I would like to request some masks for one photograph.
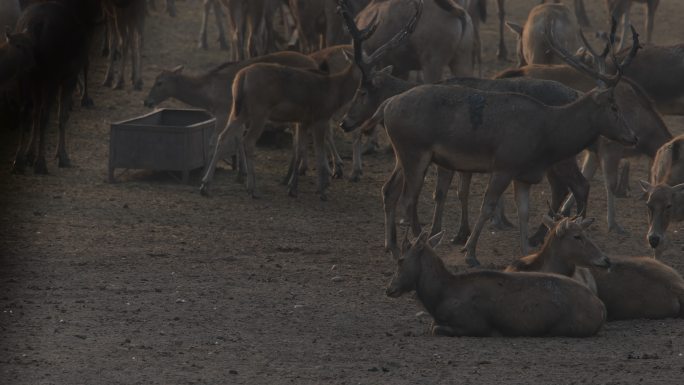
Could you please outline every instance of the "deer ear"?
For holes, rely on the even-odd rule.
[[[639,180],[640,187],[641,187],[644,193],[648,193],[652,190],[653,186],[648,182],[643,180]]]
[[[175,74],[179,74],[183,72],[184,66],[182,65],[180,65],[171,70],[171,72]]]
[[[505,23],[509,30],[516,34],[518,38],[522,37],[523,31],[523,27],[520,25],[514,22],[507,21]]]
[[[434,248],[438,247],[441,242],[442,239],[445,232],[441,231],[428,239],[428,243],[433,250]]]

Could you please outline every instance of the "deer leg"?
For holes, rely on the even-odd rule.
[[[518,213],[521,248],[521,251],[523,255],[529,254],[530,247],[528,241],[528,232],[529,210],[529,200],[530,184],[518,181],[514,181],[514,185],[516,204]]]
[[[602,171],[604,175],[607,198],[607,219],[609,231],[614,231],[621,235],[625,235],[628,233],[616,222],[615,191],[617,184],[618,168],[621,157],[621,152],[616,148],[605,146],[601,152],[601,163]]]
[[[506,217],[505,212],[505,201],[502,195],[497,204],[494,214],[492,218],[490,227],[496,230],[501,231],[505,231],[515,227],[511,221]]]
[[[449,188],[451,184],[454,175],[453,171],[438,166],[437,175],[437,181],[433,197],[435,204],[430,236],[434,235],[440,232],[442,227],[442,221],[445,203]]]
[[[404,183],[403,172],[397,159],[394,169],[385,183],[382,188],[383,204],[385,220],[385,251],[389,251],[395,259],[399,259],[401,255],[397,241],[396,220],[396,209],[400,198]]]
[[[362,136],[361,130],[355,130],[353,133],[352,156],[353,157],[352,166],[352,173],[350,177],[350,182],[359,182],[360,178],[363,173],[362,166]]]
[[[81,98],[81,106],[89,108],[94,107],[94,103],[93,99],[89,96],[88,87],[88,81],[89,63],[89,59],[86,57],[84,61],[83,68],[83,75],[84,81],[83,92]]]
[[[175,4],[175,0],[166,0],[166,10],[169,16],[171,17],[175,17],[177,16],[177,12]]]
[[[499,173],[492,173],[490,179],[476,223],[474,230],[469,237],[463,250],[466,251],[466,262],[470,267],[479,266],[479,262],[476,256],[476,245],[486,222],[491,219],[499,199],[510,183],[512,179],[510,175]]]
[[[288,195],[292,197],[297,197],[298,193],[298,184],[299,172],[297,168],[301,161],[307,150],[306,144],[308,136],[308,124],[301,123],[296,125],[295,130],[295,137],[293,143],[293,157],[291,164],[290,178],[288,182]]]
[[[60,90],[58,115],[59,135],[59,139],[57,153],[58,163],[58,167],[62,168],[72,166],[66,148],[66,125],[69,118],[72,102],[72,94],[76,84],[76,78],[74,77],[73,79],[69,80],[63,84]]]
[[[472,177],[472,173],[459,172],[459,181],[457,193],[460,203],[461,209],[461,213],[459,229],[456,236],[452,239],[452,243],[463,245],[465,244],[471,232],[469,224],[469,194]]]
[[[426,172],[432,160],[432,154],[426,152],[422,153],[416,153],[410,154],[404,159],[410,159],[410,161],[402,162],[402,167],[404,175],[404,184],[400,204],[404,218],[410,218],[409,220],[405,219],[400,219],[400,224],[410,224],[415,237],[419,235],[421,231],[421,226],[416,217],[418,200],[424,181]]]
[[[265,114],[259,114],[255,119],[250,122],[249,127],[243,141],[244,149],[244,157],[246,165],[247,177],[247,192],[255,199],[259,198],[256,188],[256,178],[254,164],[254,157],[256,145],[256,142],[263,132],[266,121]]]
[[[646,1],[647,11],[646,26],[647,36],[646,43],[649,44],[652,42],[652,37],[654,26],[654,19],[655,13],[659,3],[659,0],[652,1]]]
[[[27,106],[23,106],[21,112],[21,124],[20,122],[21,134],[20,141],[11,170],[12,174],[23,174],[25,170],[27,151],[32,133],[33,122],[32,121],[32,111]]]
[[[221,50],[227,50],[229,47],[226,40],[225,32],[223,24],[224,15],[221,9],[221,5],[216,0],[212,1],[212,2],[219,36],[218,35],[218,39],[219,45]]]
[[[49,116],[55,96],[54,92],[43,93],[42,103],[36,105],[39,105],[38,112],[39,116],[38,120],[39,124],[37,128],[39,136],[38,139],[38,152],[35,164],[34,165],[34,173],[39,174],[48,174],[47,164],[45,154],[46,148],[45,135],[47,130],[47,126],[49,122]]]
[[[141,28],[136,27],[133,33],[130,35],[133,41],[132,44],[132,73],[131,77],[133,89],[139,91],[143,89],[143,82],[141,74],[142,72],[142,61],[143,39],[144,39],[142,26],[138,26]]]
[[[227,141],[231,141],[231,143],[237,138],[242,137],[244,122],[242,118],[235,118],[231,115],[230,119],[222,131],[218,135],[211,161],[207,167],[201,183],[200,192],[203,196],[208,196],[210,183],[212,182],[216,166]],[[245,162],[244,156],[240,156],[240,162]],[[241,143],[238,147],[241,152],[243,147]]]
[[[105,78],[102,85],[106,87],[110,87],[113,85],[114,73],[114,69],[116,54],[118,51],[118,43],[119,39],[115,24],[112,20],[112,16],[107,16],[108,21],[107,23],[108,39],[109,53],[107,69],[106,68]]]
[[[208,19],[211,5],[213,4],[215,6],[215,0],[204,0],[202,6],[203,6],[201,26],[200,29],[200,33],[198,41],[198,48],[206,50],[208,48],[207,39],[207,35]]]
[[[331,172],[327,160],[325,148],[325,137],[328,130],[328,121],[323,121],[321,122],[317,122],[312,125],[314,141],[314,147],[316,154],[317,162],[318,184],[318,189],[317,193],[320,195],[320,199],[324,201],[327,200],[326,191],[330,183],[330,178]]]
[[[629,196],[630,187],[629,186],[630,162],[626,159],[622,159],[618,166],[618,175],[617,182],[614,193],[616,197],[621,198],[625,198]],[[622,168],[619,168],[619,165],[622,165]]]
[[[598,157],[596,153],[592,151],[586,151],[584,158],[581,172],[585,179],[588,181],[592,180],[598,167]],[[569,196],[560,209],[560,213],[565,216],[569,216],[571,209],[576,202],[575,196]]]
[[[330,154],[333,165],[333,173],[332,177],[335,179],[341,179],[343,176],[343,161],[337,150],[334,139],[334,134],[332,126],[328,125],[325,138],[327,147]]]
[[[591,26],[590,20],[589,20],[583,0],[574,0],[574,4],[575,12],[577,20],[581,27],[587,28]]]
[[[505,0],[497,0],[497,4],[499,21],[499,43],[497,53],[497,58],[502,61],[507,61],[507,48],[505,44],[504,37],[504,26],[506,14],[505,13]]]
[[[117,79],[112,88],[117,90],[123,89],[124,83],[124,77],[126,64],[128,60],[129,49],[130,41],[130,32],[126,26],[121,26],[120,34],[119,36],[121,51],[121,55],[119,72],[117,75]]]

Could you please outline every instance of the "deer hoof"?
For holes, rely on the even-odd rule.
[[[468,266],[472,268],[481,266],[480,262],[473,256],[467,256],[466,258],[466,262]]]
[[[454,244],[461,245],[465,245],[466,242],[471,232],[467,231],[461,231],[459,230],[458,234],[450,241]]]
[[[618,235],[627,236],[631,234],[620,225],[616,223],[609,226],[609,232],[617,233]]]
[[[202,183],[200,187],[200,194],[205,197],[209,197],[210,195],[209,188],[209,184],[207,183]]]

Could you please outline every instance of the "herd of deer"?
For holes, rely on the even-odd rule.
[[[487,0],[204,0],[199,48],[207,48],[207,14],[215,12],[221,48],[230,48],[234,59],[198,76],[185,74],[182,66],[160,72],[143,103],[151,108],[172,97],[216,116],[216,135],[211,141],[213,156],[202,179],[201,193],[208,196],[218,161],[232,156],[240,178],[246,178],[247,191],[256,198],[255,146],[267,123],[295,123],[292,157],[285,181],[289,195],[297,196],[299,176],[306,170],[308,137],[313,135],[319,195],[324,200],[331,178],[344,175],[333,137],[331,119],[342,111],[339,127],[354,134],[352,180],[357,182],[362,174],[362,135],[375,135],[378,127],[384,127],[397,162],[382,190],[385,219],[385,246],[399,265],[386,294],[394,297],[413,290],[434,319],[434,335],[550,335],[587,336],[595,334],[606,319],[684,317],[684,279],[675,271],[652,257],[607,258],[584,231],[593,221],[586,218],[590,179],[600,164],[605,177],[609,230],[624,233],[616,218],[615,197],[621,195],[619,166],[622,159],[643,154],[653,159],[650,181],[640,181],[649,213],[648,241],[658,258],[665,251],[669,221],[684,221],[684,137],[672,137],[660,114],[684,114],[684,44],[669,46],[642,45],[628,15],[632,3],[647,4],[647,44],[651,38],[657,0],[606,0],[612,22],[610,32],[599,36],[606,44],[600,52],[590,45],[579,27],[590,24],[582,0],[574,0],[574,12],[557,1],[543,1],[531,10],[525,24],[505,23],[518,35],[518,68],[507,70],[490,80],[472,76],[482,62],[479,24],[487,19]],[[104,15],[109,37],[106,46],[110,59],[105,84],[121,88],[129,46],[133,48],[132,87],[141,89],[143,28],[147,1],[102,0],[101,7],[87,7],[82,0],[39,1],[24,10],[0,11],[0,22],[16,26],[0,49],[0,87],[6,100],[27,100],[18,109],[29,118],[13,167],[18,173],[31,161],[37,172],[45,172],[44,135],[52,100],[60,100],[59,166],[68,166],[64,135],[70,100],[80,74],[85,73],[83,103],[87,104],[88,35]],[[477,266],[476,244],[486,222],[492,219],[505,226],[501,194],[513,183],[518,214],[522,256],[503,272],[487,271],[451,274],[433,250],[443,238],[442,219],[447,194],[455,172],[459,174],[458,197],[461,204],[461,224],[453,243],[464,244],[467,265]],[[528,234],[530,188],[547,176],[552,193],[549,211],[532,238]],[[430,165],[438,166],[434,213],[430,231],[421,229],[416,204]],[[467,215],[470,183],[473,172],[491,175],[473,232]],[[505,20],[504,0],[497,0],[501,36]],[[401,246],[397,236],[397,221],[408,227]],[[497,56],[508,56],[502,35]],[[165,0],[170,15],[177,13],[173,0]],[[579,215],[568,219],[555,214],[568,215],[575,204]],[[222,24],[227,14],[230,45]],[[586,151],[581,169],[575,156]],[[113,71],[118,56],[121,65],[116,79]],[[272,52],[287,45],[300,50]],[[530,247],[541,244],[541,250],[530,255]],[[444,80],[445,69],[454,76]],[[409,230],[417,239],[408,241]]]

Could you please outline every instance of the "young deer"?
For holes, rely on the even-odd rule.
[[[625,121],[615,101],[613,90],[620,80],[621,72],[614,76],[604,75],[575,60],[570,53],[556,46],[550,38],[551,47],[572,65],[594,77],[598,86],[569,105],[558,107],[550,107],[536,100],[520,94],[481,92],[454,86],[434,85],[419,86],[385,101],[370,120],[371,124],[383,122],[395,152],[397,163],[394,172],[383,188],[386,210],[392,213],[399,198],[403,212],[410,217],[414,210],[427,168],[433,162],[439,166],[454,171],[492,173],[476,225],[465,246],[467,264],[479,265],[475,253],[476,244],[485,222],[491,218],[499,198],[511,181],[515,181],[516,198],[519,214],[522,251],[527,254],[527,227],[530,184],[539,182],[549,167],[580,152],[602,135],[628,145],[634,145],[638,140]],[[631,55],[622,63],[621,68],[627,65],[638,49],[638,37],[634,32],[634,43]],[[403,187],[397,176],[403,172]]]
[[[434,320],[431,330],[433,335],[458,336],[490,336],[498,333],[508,336],[553,336],[586,337],[596,334],[605,321],[606,311],[604,305],[589,289],[573,280],[559,275],[534,273],[511,273],[492,271],[483,271],[452,275],[433,249],[442,237],[442,232],[428,239],[428,233],[423,231],[415,242],[404,247],[404,252],[397,262],[397,269],[386,291],[387,296],[395,298],[415,290],[419,300]]]

